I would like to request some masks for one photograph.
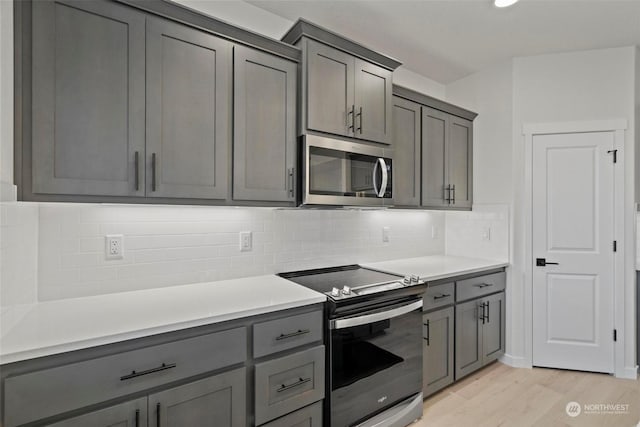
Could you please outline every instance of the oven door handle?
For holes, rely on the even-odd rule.
[[[335,319],[330,322],[330,326],[332,330],[342,329],[372,323],[397,317],[423,307],[423,301],[419,300],[390,310],[361,316],[341,319]]]

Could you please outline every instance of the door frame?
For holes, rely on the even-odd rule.
[[[628,372],[625,368],[625,261],[626,254],[625,233],[625,157],[624,153],[625,143],[625,130],[629,127],[626,119],[607,120],[524,124],[522,131],[524,138],[524,196],[523,200],[524,248],[523,284],[524,310],[524,358],[526,367],[532,367],[533,339],[533,229],[533,137],[539,135],[599,132],[612,132],[614,137],[614,147],[617,151],[617,162],[614,168],[614,240],[618,241],[617,250],[614,254],[613,279],[614,327],[617,331],[617,339],[614,343],[614,376],[635,379],[638,372]]]

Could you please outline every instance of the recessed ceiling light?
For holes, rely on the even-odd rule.
[[[506,7],[510,6],[514,4],[519,0],[494,0],[494,3],[496,7],[501,7],[499,8]]]

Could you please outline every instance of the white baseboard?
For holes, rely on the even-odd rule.
[[[17,187],[11,183],[2,181],[0,181],[0,202],[12,202],[17,200]]]
[[[519,357],[508,354],[505,353],[499,360],[502,363],[509,366],[517,368],[532,368],[531,362],[522,357]]]
[[[638,378],[638,366],[633,366],[635,367],[625,367],[621,370],[617,372],[616,371],[615,377],[618,378],[637,380]]]

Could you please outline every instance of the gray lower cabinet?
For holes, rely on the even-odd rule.
[[[500,292],[495,294],[456,305],[455,328],[456,359],[455,364],[455,376],[456,380],[463,377],[485,365],[495,360],[503,354],[505,349],[505,292]]]
[[[48,424],[49,427],[141,427],[147,425],[147,398],[145,397],[123,403],[110,407],[92,412],[76,417],[52,424]]]
[[[177,427],[214,425],[218,427],[233,427],[246,425],[246,369],[245,367],[223,373],[194,382],[149,395],[148,399],[149,415],[150,424],[165,427]]]
[[[263,425],[263,427],[320,427],[323,425],[322,410],[322,402],[318,402],[308,406]]]
[[[454,307],[448,307],[423,314],[423,397],[426,397],[454,382]]]
[[[296,128],[296,85],[297,63],[242,46],[234,46],[234,128],[233,147],[233,200],[295,202]]]
[[[145,15],[113,2],[59,1],[36,1],[32,3],[32,149],[30,167],[33,192],[42,194],[136,196],[144,195],[144,183],[136,159],[142,159],[145,147]]]
[[[225,199],[228,191],[228,151],[231,141],[230,135],[232,44],[210,34],[173,22],[147,18],[146,76],[147,104],[146,166],[147,197]]]
[[[393,127],[392,136],[394,148],[394,156],[393,161],[394,167],[393,184],[394,204],[398,206],[411,206],[416,207],[420,206],[421,188],[421,108],[419,104],[399,97],[393,96]]]

